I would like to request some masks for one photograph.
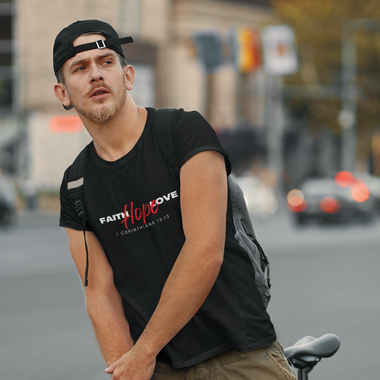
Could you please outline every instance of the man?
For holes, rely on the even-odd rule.
[[[54,46],[54,69],[58,82],[54,88],[56,96],[66,109],[74,107],[93,140],[86,150],[84,195],[85,233],[89,256],[87,263],[82,222],[68,193],[68,170],[64,176],[61,188],[61,212],[60,225],[66,229],[71,253],[82,280],[86,283],[88,270],[88,284],[85,288],[86,305],[100,349],[113,379],[183,379],[212,378],[218,370],[226,379],[254,378],[259,379],[294,379],[254,283],[254,274],[248,259],[235,240],[227,183],[230,166],[228,159],[211,127],[198,113],[178,110],[175,117],[173,133],[180,172],[180,181],[163,161],[153,128],[155,110],[136,106],[130,94],[134,81],[134,68],[126,63],[121,44],[131,42],[129,38],[121,39],[110,25],[98,20],[86,20],[71,24],[57,35]]]

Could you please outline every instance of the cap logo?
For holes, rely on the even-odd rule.
[[[105,43],[103,39],[100,39],[96,41],[97,48],[100,49],[105,49],[106,47]]]

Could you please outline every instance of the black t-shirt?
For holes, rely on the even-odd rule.
[[[136,342],[148,322],[158,303],[163,287],[185,241],[180,210],[180,187],[175,173],[163,160],[152,129],[154,109],[147,108],[148,114],[144,131],[133,149],[127,154],[115,162],[104,161],[96,153],[92,142],[87,150],[85,174],[84,200],[88,229],[94,232],[103,247],[114,274],[115,285],[121,295],[132,338]],[[254,274],[250,260],[234,238],[235,232],[230,201],[227,216],[227,229],[224,261],[217,279],[208,297],[197,313],[158,355],[157,361],[166,363],[178,368],[195,364],[231,348],[244,351],[267,346],[275,340],[275,332],[254,282]],[[229,160],[212,128],[199,113],[178,110],[173,133],[178,162],[180,167],[192,156],[206,150],[216,151],[224,155],[228,175],[230,170]],[[82,221],[75,212],[72,201],[67,193],[67,170],[61,188],[61,209],[60,226],[79,230],[83,229]]]

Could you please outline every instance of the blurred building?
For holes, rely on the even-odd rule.
[[[90,0],[24,0],[0,1],[0,111],[2,115],[0,127],[1,164],[6,171],[13,164],[13,174],[30,180],[39,188],[57,189],[60,184],[63,172],[90,138],[74,112],[64,110],[55,97],[53,87],[56,82],[52,66],[52,50],[55,37],[62,28],[77,20],[93,18],[101,19],[112,24],[121,36],[133,35],[135,43],[124,46],[127,60],[136,69],[136,82],[132,94],[138,105],[156,107],[181,107],[187,110],[197,110],[206,115],[214,128],[231,128],[241,121],[260,128],[264,125],[263,104],[264,100],[263,71],[260,65],[252,71],[242,72],[232,66],[227,42],[232,29],[245,28],[257,30],[275,21],[268,0],[234,1],[216,0]],[[210,30],[218,33],[223,41],[225,61],[211,76],[204,71],[200,65],[194,38],[195,33]]]

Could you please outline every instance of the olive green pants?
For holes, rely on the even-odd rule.
[[[246,352],[239,352],[234,349],[229,350],[198,364],[189,367],[178,369],[174,369],[170,366],[162,363],[157,363],[152,380],[198,380],[202,379],[213,380],[296,380],[295,374],[285,358],[282,346],[277,341],[272,344],[263,348]]]

